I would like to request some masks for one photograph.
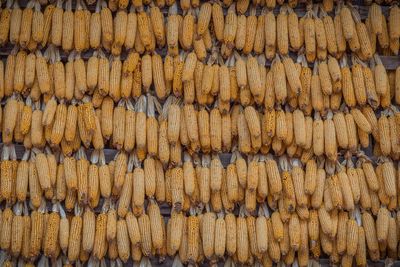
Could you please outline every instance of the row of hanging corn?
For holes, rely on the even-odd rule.
[[[369,8],[367,18],[363,22],[356,6],[339,2],[334,6],[332,0],[319,4],[308,3],[304,16],[299,17],[290,6],[286,4],[280,7],[277,15],[267,6],[261,9],[255,5],[249,7],[249,1],[240,1],[226,6],[218,1],[204,3],[200,6],[185,8],[182,0],[180,5],[184,14],[178,14],[178,7],[176,2],[169,7],[167,15],[152,1],[147,7],[121,4],[114,9],[109,7],[114,1],[98,1],[94,12],[89,11],[81,0],[76,2],[72,10],[72,0],[59,0],[42,8],[39,1],[31,0],[24,9],[20,8],[17,0],[8,0],[0,15],[0,45],[11,44],[31,51],[51,45],[68,52],[75,51],[79,53],[91,49],[103,49],[118,57],[122,50],[132,50],[142,54],[146,52],[152,53],[158,48],[167,48],[170,56],[177,56],[180,51],[194,51],[198,59],[202,62],[217,42],[221,43],[219,50],[222,58],[229,58],[234,50],[241,51],[244,55],[265,53],[266,59],[273,59],[276,53],[287,55],[289,51],[299,51],[303,46],[307,61],[325,60],[328,54],[340,58],[346,50],[346,46],[359,57],[368,61],[377,50],[387,54],[398,54],[400,30],[398,26],[400,18],[400,11],[397,3],[393,3],[385,16],[380,5],[374,3]]]
[[[229,266],[235,263],[259,266],[272,266],[273,261],[306,266],[311,259],[317,260],[323,255],[328,255],[332,263],[351,267],[354,260],[358,266],[366,266],[367,259],[376,260],[387,258],[392,261],[397,259],[400,217],[397,209],[400,197],[397,188],[398,173],[396,164],[388,158],[380,158],[376,167],[366,155],[359,153],[357,163],[348,152],[342,162],[332,161],[323,157],[304,159],[283,155],[277,158],[270,155],[249,156],[247,162],[239,152],[234,153],[228,166],[224,169],[218,156],[184,154],[184,164],[164,169],[161,161],[150,156],[141,163],[136,153],[120,153],[109,163],[105,165],[104,154],[94,151],[88,161],[82,148],[76,157],[58,157],[49,150],[45,152],[35,149],[26,152],[20,161],[16,160],[14,145],[3,147],[1,166],[0,197],[7,203],[0,213],[0,236],[1,260],[14,265],[19,258],[19,263],[31,264],[40,258],[39,267],[51,260],[57,266],[89,261],[89,265],[97,265],[105,258],[126,262],[131,258],[137,263],[153,256],[162,261],[168,256],[174,258],[175,266],[188,263],[193,265],[206,261],[213,265],[223,258]],[[165,222],[158,203],[166,203],[172,207],[169,220]],[[239,216],[235,218],[235,207],[240,207]],[[46,199],[51,202],[53,206],[46,205]]]
[[[164,167],[182,165],[183,152],[196,153],[217,153],[238,151],[247,155],[274,153],[279,156],[285,154],[306,159],[325,155],[329,160],[338,160],[338,153],[345,151],[355,154],[359,150],[373,146],[374,157],[384,156],[397,160],[400,154],[400,113],[394,105],[380,112],[378,118],[370,106],[356,107],[341,107],[333,110],[327,109],[326,113],[316,111],[311,115],[297,108],[292,110],[288,104],[285,111],[281,108],[261,111],[250,105],[245,107],[235,103],[230,113],[223,113],[216,107],[209,110],[205,107],[197,110],[193,104],[184,104],[182,110],[173,97],[167,100],[159,116],[155,117],[154,96],[140,97],[135,109],[129,100],[115,107],[111,98],[105,98],[100,108],[94,109],[91,101],[78,105],[61,103],[57,104],[54,98],[50,99],[42,112],[40,106],[31,106],[28,97],[27,104],[20,100],[9,98],[4,108],[2,134],[2,139],[5,144],[22,143],[26,149],[38,149],[51,148],[55,151],[60,150],[64,156],[73,156],[81,147],[98,149],[113,148],[120,150],[124,153],[137,152],[139,160],[143,161],[147,157],[154,157],[159,159]]]

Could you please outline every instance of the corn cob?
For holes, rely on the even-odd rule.
[[[275,56],[276,44],[276,35],[277,37],[276,30],[276,20],[275,16],[272,11],[267,11],[265,17],[265,25],[269,25],[265,28],[265,55],[267,59],[271,59]]]
[[[10,249],[12,236],[11,231],[12,231],[12,227],[13,217],[14,215],[12,210],[8,207],[7,206],[2,213],[2,218],[1,216],[2,222],[1,234],[0,243],[0,247],[3,249]]]
[[[78,186],[77,192],[78,194],[78,199],[79,203],[85,203],[86,205],[88,198],[88,176],[89,162],[86,158],[86,156],[85,152],[83,148],[80,148],[77,154],[76,170]]]
[[[224,42],[228,48],[233,48],[234,44],[233,43],[235,39],[236,33],[238,26],[237,22],[238,18],[235,9],[235,4],[231,4],[229,8],[227,14],[225,18],[224,33]]]
[[[39,50],[36,53],[36,74],[40,91],[40,92],[44,94],[50,92],[51,88],[50,80],[50,76],[48,66],[45,57],[43,57]]]
[[[327,50],[327,41],[326,32],[324,27],[324,23],[322,19],[318,17],[314,19],[315,29],[315,35],[317,47],[317,57],[322,60],[324,60],[326,58]]]
[[[122,64],[118,55],[114,57],[111,63],[110,73],[109,74],[109,79],[110,83],[109,84],[109,96],[116,102],[120,100],[121,94],[121,74]]]
[[[189,262],[196,262],[198,257],[199,249],[199,237],[200,239],[199,233],[199,229],[200,225],[199,218],[195,215],[193,214],[187,218],[187,224],[186,222],[187,228],[187,240],[188,244],[187,257]]]
[[[353,196],[350,185],[349,179],[347,175],[342,166],[338,166],[338,174],[337,174],[340,184],[342,192],[344,208],[346,208],[346,210],[353,210],[354,208],[354,201]]]
[[[100,12],[101,30],[101,38],[103,45],[110,47],[112,43],[113,39],[113,33],[114,35],[113,29],[112,16],[111,11],[107,6],[105,2],[102,2],[99,8],[100,9],[101,8]]]
[[[0,18],[1,31],[0,32],[0,42],[3,46],[7,41],[9,36],[9,30],[10,32],[10,38],[11,36],[11,26],[12,28],[11,18],[13,18],[13,22],[17,22],[20,23],[21,14],[22,12],[20,8],[18,7],[18,3],[16,3],[14,8],[11,11],[11,8],[13,4],[10,0],[2,11]],[[14,37],[18,38],[19,37],[19,33],[20,27],[16,27],[14,31],[18,30],[18,34]],[[12,13],[13,13],[19,13],[16,18],[16,14],[12,15]],[[16,12],[14,10],[14,9],[18,11]]]
[[[123,219],[119,219],[117,223],[117,239],[118,255],[122,262],[126,262],[129,259],[130,255],[130,247],[128,235],[127,224],[125,220]]]
[[[331,113],[328,113],[328,117],[327,118],[324,122],[324,138],[325,144],[324,148],[326,156],[330,159],[334,160],[337,156],[337,149],[335,128],[333,120],[331,118]]]
[[[119,216],[123,218],[124,218],[128,211],[130,204],[132,196],[132,190],[133,178],[131,174],[132,169],[130,166],[131,164],[133,168],[133,163],[128,163],[128,171],[130,172],[125,175],[124,185],[121,191],[120,195],[120,199],[117,211]]]
[[[327,62],[325,61],[321,61],[318,66],[318,72],[320,80],[321,88],[323,94],[326,95],[331,95],[333,90]]]
[[[300,80],[299,74],[297,71],[294,63],[290,57],[284,57],[283,60],[283,64],[285,69],[285,73],[290,87],[293,92],[295,92],[296,95],[299,95],[302,90],[302,86]]]
[[[154,85],[156,90],[156,94],[158,98],[162,99],[165,97],[166,93],[164,78],[163,66],[161,57],[157,54],[154,54],[151,59],[152,59],[152,63],[151,64],[153,72]]]
[[[74,14],[72,10],[72,1],[67,1],[66,3],[65,10],[62,16],[62,43],[61,43],[63,50],[69,51],[73,49],[74,29]],[[53,18],[56,13],[56,11],[53,15]],[[52,19],[54,20],[52,21],[57,20],[57,19]]]
[[[362,216],[362,220],[363,226],[365,230],[365,237],[366,243],[370,252],[375,253],[379,250],[378,245],[377,232],[375,227],[375,223],[370,213],[363,213]]]
[[[29,257],[30,249],[30,245],[31,225],[31,220],[29,212],[27,207],[24,203],[23,218],[23,223],[24,227],[23,228],[23,233],[21,238],[23,242],[22,241],[21,255],[23,258],[27,258]],[[29,242],[28,244],[25,242]]]
[[[93,256],[97,258],[98,259],[102,259],[105,255],[107,248],[106,234],[107,220],[107,216],[104,212],[106,211],[103,208],[103,212],[97,216],[96,221],[96,227],[94,243],[93,250]]]
[[[388,253],[389,255],[391,254],[393,255],[396,250],[397,246],[397,241],[395,238],[397,235],[396,221],[395,218],[391,217],[389,219],[389,228],[387,244],[388,249]]]
[[[372,31],[373,31],[375,35],[381,35],[383,30],[382,21],[382,14],[381,7],[377,4],[375,3],[371,5],[369,12],[369,16],[371,20]]]
[[[33,15],[32,30],[32,36],[34,41],[41,43],[43,47],[48,43],[50,36],[51,27],[53,14],[56,7],[54,4],[49,4],[51,5],[47,5],[43,13],[40,12],[40,7],[35,5],[35,11]]]
[[[8,143],[12,141],[13,133],[17,123],[18,111],[18,103],[16,99],[10,98],[9,100],[8,98],[6,105],[4,109],[4,115],[8,117],[8,119],[4,121],[2,133],[3,133],[3,142]]]
[[[74,261],[78,259],[80,248],[82,236],[82,226],[83,224],[82,219],[79,208],[76,208],[76,213],[74,217],[72,219],[70,225],[70,233],[68,245],[68,260],[73,262]]]
[[[13,86],[15,70],[16,60],[17,48],[15,47],[7,57],[4,73],[4,77],[13,77],[10,79],[4,79],[3,83],[4,85],[4,95],[9,96],[13,93]]]
[[[27,55],[25,51],[19,51],[16,56],[14,74],[14,83],[13,81],[14,86],[14,90],[15,90],[18,92],[22,92],[24,85],[24,78],[25,64]]]
[[[21,28],[19,36],[19,42],[20,46],[24,48],[27,47],[28,43],[29,42],[31,38],[32,27],[33,11],[34,3],[32,0],[22,12],[21,21]]]
[[[248,232],[246,224],[246,219],[243,217],[238,217],[237,220],[237,253],[238,261],[242,263],[246,262],[249,256],[249,250],[248,236]]]
[[[17,171],[16,184],[16,196],[19,201],[25,201],[28,190],[29,174],[29,164],[28,162],[30,151],[26,151],[21,161],[19,162]]]
[[[385,95],[388,89],[387,86],[388,84],[386,71],[378,55],[375,55],[374,58],[376,63],[374,71],[375,84],[376,92],[379,95]]]
[[[269,183],[269,190],[272,195],[279,195],[282,190],[282,185],[279,172],[278,167],[276,163],[272,158],[271,155],[267,156],[266,165]]]
[[[36,154],[36,167],[38,175],[41,188],[45,191],[50,189],[51,187],[50,175],[48,162],[46,157],[44,153],[40,153]]]
[[[304,22],[304,41],[306,52],[306,57],[308,62],[313,62],[316,56],[316,34],[315,25],[314,21],[312,17],[311,11],[308,11],[305,17]]]
[[[17,257],[21,253],[22,245],[22,240],[24,232],[24,218],[22,215],[22,204],[16,204],[14,207],[14,215],[12,219],[11,226],[11,233],[8,233],[11,235],[10,246],[10,251],[12,255]]]
[[[344,113],[340,112],[336,113],[335,113],[333,117],[333,121],[335,125],[336,134],[339,147],[346,148],[348,147],[348,139],[346,122]]]
[[[179,21],[179,17],[177,14],[177,5],[175,4],[169,8],[167,25],[166,34],[168,49],[170,52],[175,51],[177,51],[178,43],[178,37]]]
[[[279,53],[283,55],[287,55],[288,53],[289,40],[288,27],[288,20],[287,9],[285,6],[280,9],[280,12],[277,17],[276,22],[277,28],[276,26],[277,38],[277,46]]]
[[[280,252],[279,243],[273,238],[268,238],[268,253],[272,260],[275,261],[275,262],[280,260]],[[268,229],[268,235],[273,236],[273,231],[271,223],[271,219],[267,221]]]

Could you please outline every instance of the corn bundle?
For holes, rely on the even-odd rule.
[[[33,0],[22,10],[16,2],[8,1],[1,19],[2,31],[0,35],[1,44],[18,44],[22,47],[32,51],[36,50],[39,45],[53,44],[67,51],[75,50],[79,52],[102,47],[114,55],[120,55],[123,50],[134,49],[141,54],[155,51],[157,47],[167,46],[171,56],[178,56],[180,48],[186,51],[193,50],[199,60],[204,60],[206,54],[213,47],[213,38],[221,42],[222,54],[229,57],[234,49],[247,55],[252,52],[259,54],[265,53],[267,58],[272,59],[277,52],[285,56],[289,50],[299,51],[304,44],[307,54],[307,60],[312,61],[325,59],[328,54],[340,58],[348,46],[350,50],[368,60],[375,49],[376,40],[381,48],[397,55],[399,48],[399,32],[396,26],[399,16],[399,8],[395,2],[386,17],[379,5],[375,3],[370,6],[365,21],[362,21],[359,13],[353,6],[340,4],[333,6],[333,1],[326,0],[322,6],[308,5],[305,16],[298,18],[293,9],[297,4],[297,0],[286,4],[280,1],[255,1],[251,6],[247,0],[234,5],[229,0],[222,3],[205,3],[201,5],[186,0],[179,4],[184,14],[178,14],[178,4],[173,1],[154,1],[134,3],[129,7],[127,3],[117,3],[113,1],[79,1],[73,10],[71,1],[60,1],[42,8],[41,1]],[[277,4],[281,6],[276,17],[271,11]],[[162,11],[165,7],[169,9],[166,15],[166,23]],[[327,14],[335,9],[334,19]],[[88,10],[87,5],[93,5],[94,12]],[[262,8],[266,9],[260,14],[256,11]],[[210,31],[209,26],[214,27],[214,31]]]
[[[150,258],[175,266],[210,264],[269,266],[276,264],[308,266],[327,256],[332,264],[366,266],[372,261],[384,260],[390,263],[398,259],[399,244],[398,183],[400,152],[400,67],[387,65],[388,57],[398,56],[400,35],[400,9],[397,2],[389,1],[390,7],[381,6],[381,1],[370,1],[364,11],[353,4],[325,0],[320,3],[275,0],[236,1],[160,0],[60,1],[32,0],[22,6],[18,1],[8,0],[0,12],[0,47],[13,47],[0,64],[0,127],[2,143],[0,162],[0,263],[6,266],[61,265],[104,265],[106,261],[118,266],[132,262],[141,266],[151,266]],[[306,14],[299,16],[297,5],[304,7]]]
[[[298,252],[298,262],[309,255],[303,251],[302,243],[311,248],[311,257],[318,258],[322,250],[334,262],[345,261],[346,257],[365,262],[367,254],[374,260],[379,260],[385,252],[392,259],[396,258],[397,242],[390,234],[396,233],[397,216],[393,216],[396,209],[397,190],[395,184],[397,167],[390,158],[381,156],[377,166],[373,165],[368,157],[359,151],[357,163],[349,152],[341,163],[322,156],[307,159],[294,157],[289,160],[286,154],[277,159],[271,155],[257,155],[247,161],[237,151],[226,168],[222,166],[218,157],[200,159],[195,153],[192,158],[186,153],[183,170],[180,166],[164,171],[159,159],[145,158],[143,170],[135,151],[131,152],[123,168],[118,157],[107,165],[97,166],[98,153],[94,152],[90,160],[86,189],[83,180],[82,165],[85,160],[80,149],[75,165],[78,182],[76,191],[68,186],[66,160],[58,160],[47,148],[45,153],[33,148],[30,165],[28,152],[20,162],[10,157],[4,156],[1,162],[3,175],[0,194],[9,206],[1,212],[2,226],[0,243],[3,250],[10,249],[10,255],[27,260],[43,251],[48,257],[57,258],[60,252],[56,249],[58,245],[71,262],[88,260],[91,256],[98,260],[110,254],[111,246],[115,246],[116,257],[123,261],[142,258],[133,254],[133,248],[141,255],[169,256],[174,257],[185,252],[182,262],[192,262],[204,253],[204,260],[216,261],[225,254],[230,255],[241,248],[239,263],[271,256],[271,261],[293,262],[287,256],[290,251]],[[99,180],[98,172],[106,166],[115,186],[122,174],[123,186],[118,196],[118,206],[107,197],[106,181]],[[169,223],[164,225],[157,201],[165,201],[174,207]],[[58,202],[52,208],[52,212],[48,213],[45,199],[52,199],[54,193]],[[19,234],[32,240],[28,249],[17,241]],[[157,186],[163,186],[165,191],[151,190],[150,180],[153,175]],[[91,210],[101,206],[97,199],[104,195],[103,211],[98,214]],[[27,187],[33,206],[22,209],[22,203],[26,203]],[[231,220],[236,205],[241,205],[241,212],[238,219]],[[33,202],[34,194],[39,194],[38,205]],[[14,154],[12,147],[6,147],[5,153]],[[199,203],[203,203],[207,209],[194,208]],[[7,167],[11,180],[7,190]],[[66,216],[75,210],[71,222]],[[14,234],[8,238],[7,226]],[[84,197],[83,190],[87,190],[87,203]],[[16,177],[12,178],[14,161]],[[388,245],[382,250],[382,244]],[[60,203],[65,203],[65,210]],[[82,260],[82,253],[87,255]],[[337,252],[331,249],[336,246]],[[34,192],[34,185],[38,191]]]

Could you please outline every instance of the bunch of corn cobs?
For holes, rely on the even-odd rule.
[[[383,57],[394,58],[399,54],[400,8],[396,1],[374,2],[364,8],[340,1],[324,0],[320,3],[274,0],[203,1],[195,0],[101,0],[29,1],[7,0],[0,8],[0,51],[10,51],[0,64],[0,122],[2,148],[0,158],[0,264],[4,266],[93,266],[120,265],[133,261],[136,266],[151,266],[150,260],[163,262],[169,256],[171,266],[210,264],[265,266],[274,265],[319,266],[319,258],[329,258],[332,264],[367,266],[367,260],[393,262],[400,256],[400,167],[400,67],[393,71],[385,68]],[[106,157],[110,148],[118,152],[110,162]],[[16,148],[24,146],[24,154],[17,159]]]

